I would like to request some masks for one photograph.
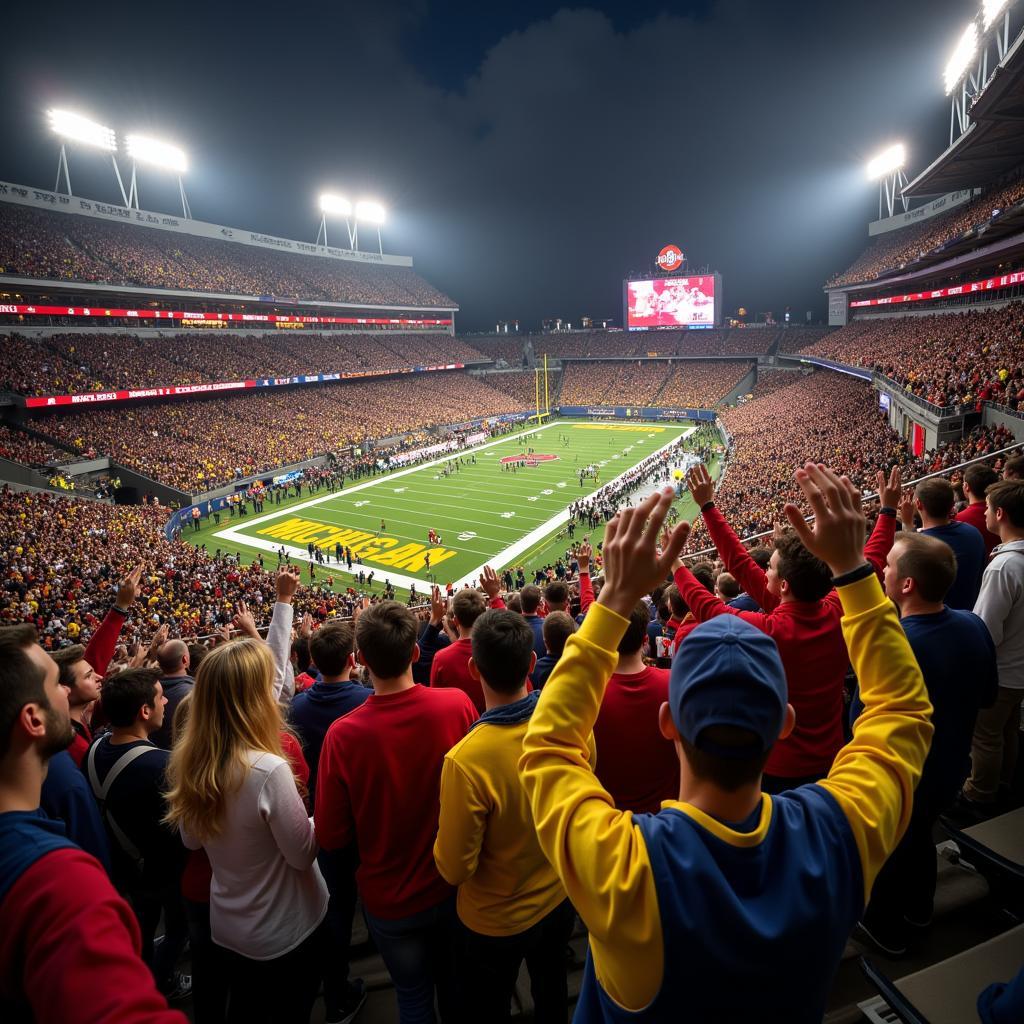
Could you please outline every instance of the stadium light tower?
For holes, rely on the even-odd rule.
[[[183,174],[189,169],[186,154],[179,147],[139,134],[129,134],[126,139],[127,151],[132,160],[132,170],[129,194],[129,208],[140,209],[136,169],[136,163],[145,163],[168,170],[177,175],[184,219],[191,219],[191,212],[183,185]]]
[[[972,70],[979,48],[977,21],[971,20],[963,31],[944,69],[944,83],[946,95],[951,96],[950,145],[957,135],[955,128],[959,127],[959,135],[969,128],[969,106],[981,89],[984,81],[984,71],[980,65]]]
[[[901,195],[908,182],[903,170],[906,161],[906,151],[903,144],[894,144],[881,152],[869,161],[867,168],[868,180],[879,180],[879,220],[883,216],[883,202],[890,218],[894,215],[896,199],[898,195],[906,213],[909,206],[907,199]]]
[[[68,143],[72,143],[93,147],[110,153],[115,174],[125,206],[129,206],[116,160],[117,141],[114,130],[75,113],[60,109],[50,109],[46,112],[51,130],[60,137],[61,142],[55,191],[60,191],[62,175],[65,182],[67,196],[72,194],[66,148]]]
[[[356,233],[355,244],[358,248],[358,223],[360,220],[377,226],[379,253],[383,255],[381,232],[381,227],[386,220],[386,211],[381,203],[370,200],[364,200],[357,203],[356,208]]]
[[[325,247],[329,245],[327,233],[327,219],[328,215],[345,218],[347,231],[349,236],[349,246],[353,249],[354,235],[351,219],[353,211],[352,203],[346,198],[337,195],[325,193],[321,194],[319,202],[322,218],[317,237],[316,244],[320,244],[321,235]]]

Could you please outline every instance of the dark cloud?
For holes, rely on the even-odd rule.
[[[948,121],[940,74],[949,47],[974,7],[968,0],[936,0],[928,4],[721,1],[686,4],[601,4],[569,10],[528,2],[499,12],[442,5],[180,4],[165,13],[61,6],[45,21],[21,8],[5,16],[8,41],[0,127],[6,140],[0,176],[52,187],[57,150],[40,123],[49,104],[71,102],[123,129],[146,127],[182,141],[193,158],[188,187],[195,217],[312,239],[316,229],[315,195],[325,186],[378,196],[392,207],[385,247],[412,254],[425,274],[462,302],[464,328],[480,328],[508,316],[535,323],[544,315],[620,314],[622,275],[649,265],[661,244],[677,241],[694,261],[722,271],[729,305],[824,312],[821,283],[854,256],[878,207],[861,168],[873,149],[895,137],[908,140],[915,169],[924,166],[943,148]],[[72,155],[75,191],[114,198],[113,178],[97,156]],[[142,185],[143,205],[173,207],[173,184],[149,175]]]

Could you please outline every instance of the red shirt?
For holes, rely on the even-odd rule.
[[[136,917],[125,901],[117,894],[97,860],[78,849],[64,848],[45,854],[20,876],[0,903],[0,1005],[26,1008],[30,1020],[82,1024],[100,1020],[131,1024],[187,1024],[184,1014],[169,1009],[141,958],[141,940]]]
[[[469,637],[461,638],[435,653],[431,666],[429,686],[441,688],[447,687],[461,689],[470,698],[480,715],[486,709],[481,683],[470,675],[468,665],[472,652],[472,643]]]
[[[842,605],[835,589],[818,602],[793,601],[782,602],[767,589],[765,572],[758,567],[716,507],[710,506],[704,512],[704,521],[727,569],[764,612],[750,612],[732,608],[707,591],[684,566],[676,571],[675,583],[695,618],[702,622],[721,614],[736,614],[775,639],[786,674],[790,701],[796,713],[796,725],[789,737],[776,743],[765,766],[766,773],[787,779],[827,773],[844,741],[842,722],[844,681],[849,659],[841,627]],[[879,515],[873,532],[863,551],[867,560],[881,573],[895,534],[895,516]],[[685,639],[676,657],[686,657]]]
[[[642,813],[660,811],[661,801],[678,798],[680,770],[674,744],[662,736],[657,722],[660,705],[668,700],[669,670],[648,666],[640,673],[626,675],[614,673],[609,680],[594,729],[597,756],[596,775],[613,799],[617,808]]]
[[[991,556],[992,549],[1000,542],[1000,538],[988,530],[985,524],[986,502],[982,500],[971,504],[965,509],[954,516],[955,521],[967,523],[979,530],[985,543],[987,558]]]
[[[71,723],[74,733],[74,737],[67,750],[76,764],[81,770],[83,761],[92,742],[92,736],[90,728],[83,723],[72,719]]]
[[[386,919],[401,919],[438,905],[454,891],[439,875],[432,854],[438,826],[440,778],[444,755],[464,736],[478,715],[468,695],[455,688],[433,689],[415,685],[398,693],[371,696],[360,706],[334,722],[325,736],[318,772],[315,819],[317,838],[322,848],[334,851],[356,841],[360,859],[356,877],[365,907],[372,915]]]

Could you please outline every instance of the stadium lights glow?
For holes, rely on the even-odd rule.
[[[112,152],[117,150],[115,131],[72,112],[58,109],[52,109],[47,112],[51,129],[64,139],[97,147]]]
[[[983,30],[987,31],[1008,5],[1009,0],[983,0]]]
[[[346,198],[330,194],[322,194],[320,197],[320,208],[323,213],[346,217],[350,216],[353,210],[351,202]]]
[[[867,175],[869,180],[876,180],[886,176],[903,167],[906,161],[906,152],[903,144],[896,144],[886,149],[871,159],[867,165]]]
[[[356,218],[369,223],[382,224],[386,221],[386,212],[384,207],[379,203],[367,200],[364,200],[357,203],[356,208]]]
[[[134,160],[166,168],[180,174],[187,172],[187,159],[185,153],[179,148],[173,145],[138,134],[127,135],[126,144],[128,155]]]
[[[976,55],[978,47],[978,32],[976,23],[972,21],[967,26],[961,36],[945,68],[944,75],[945,91],[947,95],[951,94],[963,78]]]

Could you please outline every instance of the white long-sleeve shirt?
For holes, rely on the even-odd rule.
[[[1024,689],[1024,540],[997,545],[993,550],[991,559],[983,574],[980,592],[973,610],[985,623],[995,644],[1000,686],[1013,689]]]
[[[202,844],[182,827],[182,840],[189,849],[205,848],[213,870],[210,906],[211,934],[216,943],[253,960],[270,960],[284,955],[300,945],[318,926],[327,912],[328,891],[315,860],[318,849],[312,820],[308,817],[287,760],[269,753],[250,751],[250,768],[240,788],[228,796],[223,827],[218,836]]]
[[[275,666],[274,694],[277,701],[289,704],[295,693],[294,671],[291,664],[291,635],[294,613],[293,606],[289,603],[275,602],[266,641],[273,654]]]

